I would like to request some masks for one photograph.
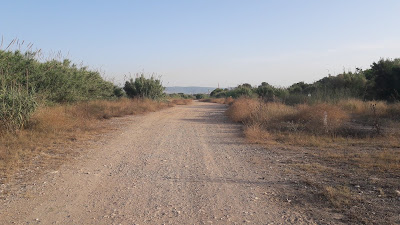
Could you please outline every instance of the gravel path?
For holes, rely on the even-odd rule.
[[[34,183],[29,184],[23,196],[19,196],[2,201],[0,207],[0,224],[171,224],[312,224],[313,222],[299,211],[291,208],[289,203],[285,204],[274,197],[274,190],[282,181],[275,168],[257,164],[268,153],[259,146],[246,144],[241,134],[241,126],[230,122],[224,115],[225,105],[196,102],[192,105],[176,107],[142,116],[123,118],[127,125],[96,142],[74,162],[66,164],[56,171],[50,171]]]

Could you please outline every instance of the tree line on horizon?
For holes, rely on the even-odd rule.
[[[364,100],[384,100],[390,102],[400,101],[400,58],[394,59],[381,59],[377,62],[373,62],[369,69],[363,70],[358,68],[353,72],[349,71],[333,76],[330,75],[310,84],[303,82],[296,83],[286,88],[282,87],[276,87],[264,82],[259,86],[255,87],[247,83],[242,84],[232,89],[224,88],[226,89],[217,88],[210,93],[210,97],[221,98],[229,97],[238,98],[242,96],[253,97],[260,97],[267,101],[273,101],[277,100],[295,104],[310,101],[334,101],[347,98],[354,98]]]

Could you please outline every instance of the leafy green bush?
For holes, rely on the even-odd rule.
[[[134,97],[155,99],[159,99],[163,97],[164,97],[164,89],[165,89],[162,85],[160,79],[155,79],[152,75],[149,79],[145,78],[144,74],[139,75],[134,81],[132,78],[128,81],[126,81],[124,88],[123,88],[126,93],[128,97],[134,98]]]
[[[205,94],[196,94],[194,95],[195,99],[199,100],[200,99],[205,99],[209,97],[209,95]]]
[[[194,99],[195,97],[193,95],[181,93],[171,93],[173,94],[169,94],[168,96],[169,98],[173,98],[188,99]]]
[[[56,103],[75,102],[84,100],[103,99],[114,98],[121,93],[116,92],[113,84],[103,79],[99,72],[90,70],[85,67],[78,67],[67,59],[61,62],[56,60],[45,61],[39,60],[38,52],[27,52],[23,53],[19,51],[6,51],[0,50],[0,125],[2,130],[14,132],[24,126],[36,108],[38,101],[49,104]]]
[[[382,59],[376,63],[375,62],[371,65],[371,69],[366,71],[366,76],[369,80],[368,93],[368,98],[373,99],[385,100],[392,101],[400,101],[400,59],[388,60],[390,59]]]
[[[228,89],[225,89],[217,88],[213,90],[210,94],[211,97],[217,98],[221,98],[226,97],[226,96]]]
[[[0,86],[9,86],[13,84],[22,86],[26,86],[29,93],[35,90],[35,94],[47,101],[59,103],[64,102],[74,102],[84,100],[111,98],[115,97],[114,92],[114,85],[110,82],[104,80],[101,76],[99,72],[89,70],[85,67],[79,68],[66,59],[62,62],[54,60],[43,62],[36,59],[37,53],[33,52],[22,53],[19,51],[4,51],[0,50]]]
[[[113,94],[118,98],[120,98],[126,96],[126,94],[124,90],[122,90],[124,89],[115,85],[113,89]]]

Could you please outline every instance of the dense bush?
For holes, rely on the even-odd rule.
[[[226,92],[227,94],[228,89],[223,89],[217,88],[213,90],[210,94],[211,97],[219,98],[226,97]]]
[[[369,80],[368,92],[368,97],[371,99],[375,99],[393,101],[400,101],[400,59],[388,60],[381,59],[380,61],[371,65],[371,69],[366,71],[366,76]]]
[[[36,95],[47,101],[54,102],[74,102],[82,100],[101,99],[114,97],[114,85],[110,82],[105,81],[101,76],[99,72],[89,70],[85,67],[78,67],[66,59],[62,62],[54,60],[43,62],[36,59],[36,53],[30,52],[22,53],[18,51],[13,52],[0,50],[0,71],[1,75],[0,82],[0,86],[11,86],[11,85],[27,87],[27,91],[32,94],[33,90]]]
[[[21,128],[25,125],[36,108],[39,102],[47,104],[73,102],[85,100],[104,99],[108,99],[123,96],[123,92],[117,88],[110,82],[104,80],[101,76],[99,72],[90,70],[85,67],[78,67],[66,59],[62,61],[53,60],[47,61],[39,60],[38,52],[34,52],[6,51],[0,50],[0,129],[13,132]]]
[[[205,99],[209,97],[209,95],[205,94],[194,94],[195,99]]]
[[[164,89],[165,89],[162,85],[160,80],[156,79],[152,76],[149,78],[145,78],[144,74],[139,75],[134,81],[132,78],[128,81],[126,81],[124,88],[123,88],[126,93],[128,97],[132,98],[137,97],[142,98],[159,99],[163,97],[164,97]]]
[[[3,131],[15,132],[17,130],[21,128],[25,125],[36,108],[37,104],[33,94],[29,94],[27,90],[13,87],[3,87],[0,91],[0,132]]]

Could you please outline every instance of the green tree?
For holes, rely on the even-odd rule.
[[[388,60],[381,59],[376,64],[375,62],[371,65],[371,69],[369,72],[369,88],[368,90],[370,98],[380,99],[381,100],[396,101],[400,100],[400,59]]]
[[[257,87],[256,92],[258,95],[260,97],[264,99],[268,98],[272,98],[274,95],[274,90],[273,86],[272,86],[265,82],[261,82],[263,83]]]
[[[210,94],[211,97],[219,98],[224,97],[226,97],[226,92],[228,91],[220,88],[217,88],[213,90]]]

